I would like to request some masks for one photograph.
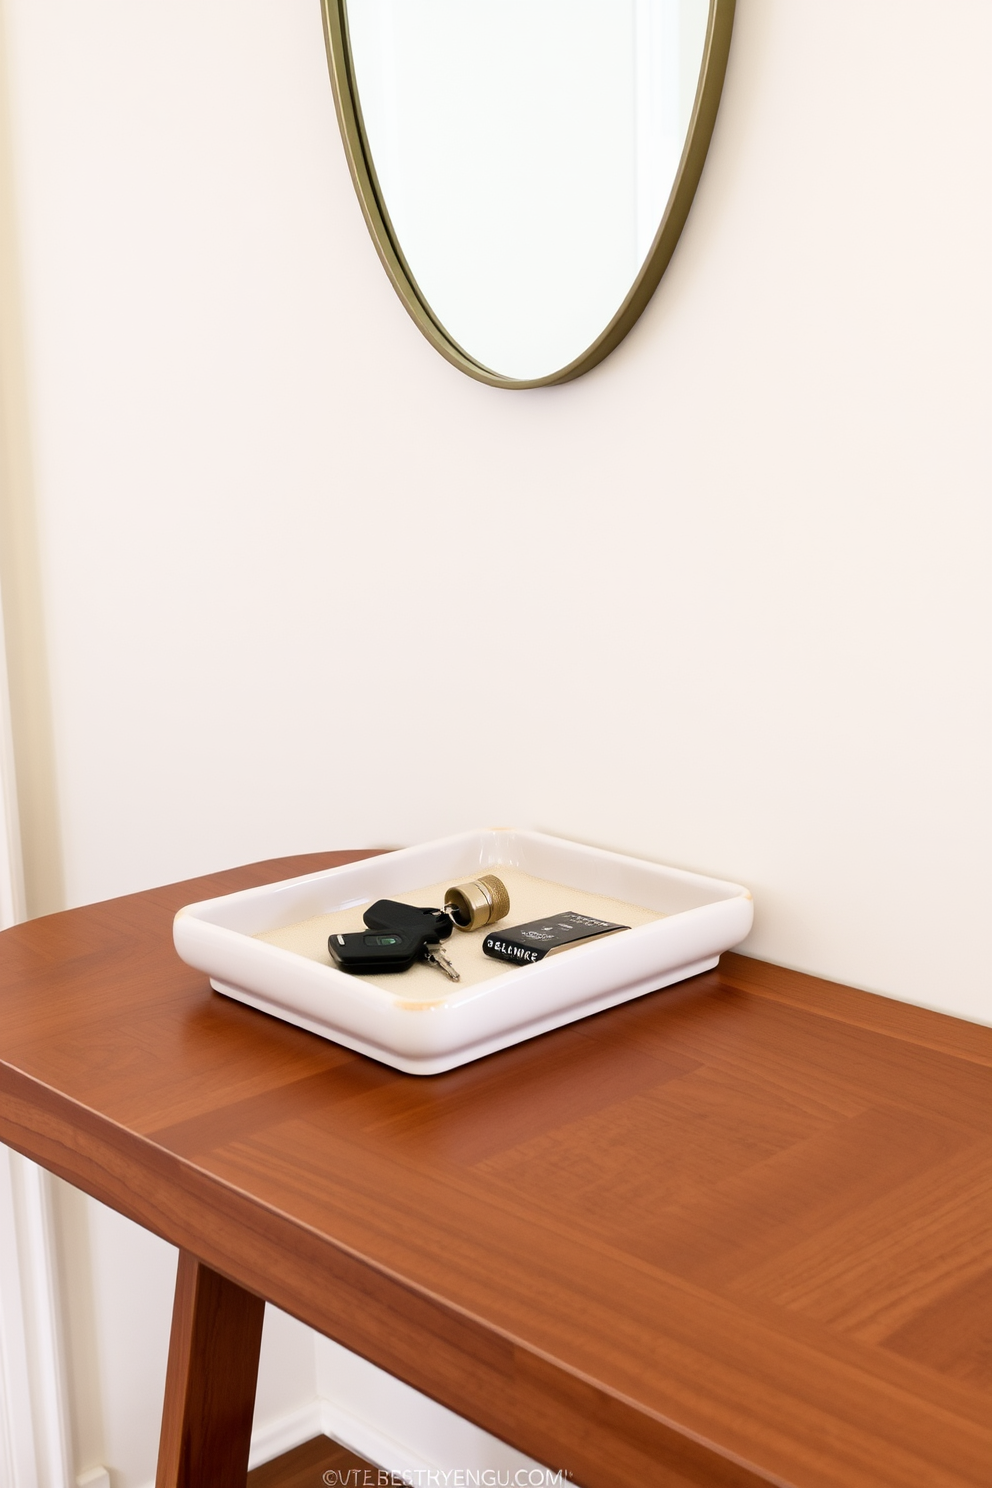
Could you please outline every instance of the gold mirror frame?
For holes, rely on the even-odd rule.
[[[672,256],[690,210],[709,147],[719,105],[729,54],[736,0],[711,0],[700,76],[683,152],[670,196],[652,246],[623,303],[603,331],[580,356],[559,370],[539,378],[522,380],[496,374],[468,354],[447,332],[418,288],[396,237],[380,190],[363,121],[348,39],[345,0],[321,0],[328,62],[336,110],[349,167],[365,219],[383,267],[406,310],[433,347],[452,364],[475,379],[497,388],[524,389],[560,384],[584,374],[605,358],[626,336],[650,300]]]

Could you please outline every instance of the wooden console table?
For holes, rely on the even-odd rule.
[[[992,1475],[990,1412],[992,1031],[730,954],[716,971],[436,1078],[408,1077],[217,995],[173,953],[170,921],[181,904],[363,856],[352,852],[273,861],[29,922],[0,936],[0,1139],[181,1248],[158,1477],[159,1488],[241,1488],[244,1482],[264,1298],[588,1488],[781,1484],[804,1488],[984,1488]]]

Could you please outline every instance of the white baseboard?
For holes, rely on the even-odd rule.
[[[389,1436],[378,1427],[332,1401],[316,1398],[304,1406],[256,1427],[253,1431],[249,1463],[250,1470],[321,1434],[329,1437],[377,1466],[399,1474],[438,1466]]]
[[[87,1470],[77,1475],[76,1480],[76,1488],[111,1488],[109,1472],[105,1467],[99,1466]]]
[[[334,1402],[326,1400],[320,1400],[322,1432],[376,1466],[384,1468],[395,1474],[414,1473],[418,1470],[437,1468],[439,1464],[425,1458],[386,1434],[381,1429]]]
[[[249,1471],[319,1435],[326,1435],[376,1465],[398,1474],[437,1466],[384,1433],[377,1427],[330,1401],[315,1398],[306,1404],[282,1416],[260,1424],[253,1429],[249,1463]],[[94,1488],[101,1480],[93,1478]],[[155,1488],[150,1482],[144,1488]]]
[[[323,1432],[323,1408],[325,1403],[317,1397],[306,1404],[284,1415],[258,1425],[253,1429],[249,1461],[249,1471],[261,1465]]]

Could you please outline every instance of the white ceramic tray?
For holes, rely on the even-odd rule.
[[[215,990],[411,1074],[438,1073],[714,967],[721,953],[739,943],[752,927],[751,893],[740,886],[530,831],[478,830],[184,907],[175,917],[174,940],[181,959],[208,975]],[[481,935],[453,935],[445,947],[463,974],[462,983],[448,982],[438,970],[424,965],[394,976],[358,977],[334,969],[325,950],[329,929],[362,928],[361,910],[378,897],[394,897],[425,905],[424,887],[451,884],[503,868],[512,899],[505,927],[563,909],[587,911],[634,927],[526,966],[508,966],[481,956]]]

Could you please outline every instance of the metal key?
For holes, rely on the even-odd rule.
[[[460,981],[460,974],[454,967],[439,943],[428,943],[424,945],[423,954],[425,960],[439,969],[452,981]]]

